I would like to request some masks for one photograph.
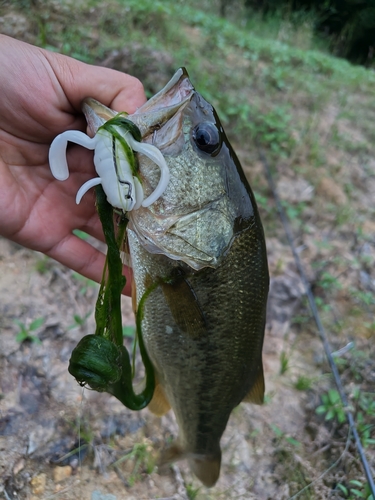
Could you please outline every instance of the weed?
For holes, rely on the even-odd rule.
[[[112,464],[113,468],[117,466],[121,463],[126,460],[132,460],[134,464],[133,469],[130,475],[127,479],[130,487],[132,486],[141,479],[141,473],[144,472],[148,474],[151,474],[155,467],[155,461],[154,457],[152,453],[152,448],[149,444],[143,443],[137,443],[130,452],[121,457],[121,458]]]
[[[315,412],[319,415],[325,415],[325,421],[336,419],[340,425],[347,421],[346,420],[346,416],[343,404],[342,403],[340,395],[338,391],[334,389],[330,389],[327,393],[322,395],[322,404],[316,408]]]
[[[280,157],[285,158],[290,154],[294,146],[294,141],[290,130],[291,116],[288,110],[285,106],[278,106],[264,114],[260,114],[253,122],[248,125],[256,139],[262,146],[267,148],[272,153]]]
[[[372,292],[359,290],[353,287],[352,286],[349,290],[349,291],[352,297],[357,301],[367,306],[375,304],[375,294]]]
[[[330,290],[334,289],[338,290],[342,289],[342,286],[337,277],[326,271],[324,271],[321,275],[318,281],[318,285],[325,290]]]
[[[287,200],[282,200],[282,205],[285,210],[288,217],[290,221],[296,221],[300,222],[302,220],[302,216],[306,207],[306,203],[304,202],[293,203],[293,204],[286,201]]]
[[[321,311],[326,312],[330,311],[332,306],[330,305],[332,304],[327,303],[326,299],[325,299],[321,297],[315,297],[315,301],[316,305]]]
[[[189,500],[194,500],[197,498],[200,488],[193,488],[195,487],[191,484],[186,484],[186,489],[187,495]]]
[[[285,374],[288,370],[289,369],[290,353],[289,355],[286,351],[282,350],[280,354],[280,372],[279,370],[280,375],[281,375]]]
[[[39,259],[38,259],[35,265],[35,268],[37,272],[43,275],[44,274],[45,274],[51,269],[52,261],[49,257],[45,256],[43,256]]]
[[[288,436],[277,426],[273,424],[270,424],[270,426],[278,440],[280,442],[284,440],[288,443],[294,447],[300,447],[301,443],[297,440],[292,437]]]
[[[83,276],[76,272],[72,272],[72,277],[81,284],[80,288],[78,293],[81,295],[85,295],[90,288],[95,288],[97,287],[97,283]]]
[[[357,429],[361,437],[361,439],[365,447],[372,446],[375,444],[374,432],[375,424],[372,422],[375,422],[375,393],[361,391],[359,387],[355,387],[352,393],[353,404],[356,406],[356,421]]]
[[[358,480],[350,480],[348,486],[341,484],[342,483],[337,484],[337,488],[344,494],[346,499],[353,500],[359,499],[374,500],[372,495],[368,484]]]
[[[300,375],[294,385],[297,390],[303,391],[308,390],[310,389],[312,385],[312,381],[311,378],[301,375]]]
[[[78,314],[75,314],[73,315],[74,323],[68,327],[69,331],[71,329],[78,328],[82,329],[85,325],[88,318],[91,314],[91,311],[88,311],[83,317]]]
[[[14,323],[18,325],[19,329],[18,333],[16,335],[16,341],[21,343],[25,341],[30,341],[37,344],[41,343],[40,339],[36,335],[32,334],[41,327],[45,321],[45,317],[40,317],[32,321],[27,327],[23,322],[16,319],[15,318]]]

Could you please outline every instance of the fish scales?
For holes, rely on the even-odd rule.
[[[258,373],[263,339],[258,334],[264,327],[264,297],[267,293],[267,281],[261,266],[257,265],[262,248],[256,244],[256,230],[251,228],[238,236],[233,243],[227,259],[217,269],[207,268],[194,274],[184,265],[191,286],[194,290],[201,308],[205,313],[206,333],[196,339],[185,332],[176,324],[161,287],[156,288],[147,299],[142,329],[144,339],[159,380],[175,413],[182,433],[181,445],[185,452],[202,455],[218,453],[220,439],[225,429],[230,413],[244,398]],[[136,274],[137,290],[141,293],[146,290],[145,284],[151,276],[152,280],[171,275],[175,267],[182,265],[160,255],[152,255],[146,252],[133,232],[129,232],[129,241],[132,251],[133,266],[141,265]],[[230,279],[233,287],[227,284]],[[233,286],[238,287],[234,294]],[[254,310],[260,313],[254,316]]]

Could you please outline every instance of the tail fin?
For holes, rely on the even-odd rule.
[[[174,442],[168,449],[163,452],[159,464],[162,466],[166,464],[184,459],[187,459],[191,470],[206,487],[212,487],[217,481],[220,475],[221,457],[221,452],[219,449],[215,454],[205,455],[201,455],[185,452],[178,442]]]
[[[212,455],[203,455],[199,456],[189,457],[189,464],[192,471],[197,477],[206,487],[210,487],[214,486],[218,479],[220,474],[221,460],[221,451],[219,450],[216,454]]]

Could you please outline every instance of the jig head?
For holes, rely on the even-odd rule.
[[[91,138],[82,132],[73,130],[67,131],[57,136],[52,143],[49,152],[49,159],[51,171],[54,177],[59,180],[66,180],[69,176],[69,170],[66,157],[66,150],[68,142],[72,142],[94,151],[94,164],[98,176],[84,183],[78,191],[76,197],[76,203],[79,204],[85,193],[91,188],[101,184],[110,205],[125,212],[137,209],[141,206],[148,207],[158,199],[164,192],[168,184],[170,175],[168,167],[164,158],[160,151],[153,145],[141,142],[141,134],[137,126],[120,113],[104,123],[98,129],[95,136]],[[155,190],[145,199],[143,189],[139,177],[138,167],[134,152],[144,154],[160,167],[161,174],[159,182]]]

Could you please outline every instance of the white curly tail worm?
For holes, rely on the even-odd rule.
[[[72,142],[94,151],[94,164],[98,177],[91,179],[82,185],[76,196],[76,203],[79,204],[85,193],[93,187],[101,184],[106,195],[108,202],[114,207],[126,211],[137,209],[141,206],[147,207],[154,203],[164,192],[168,184],[170,176],[169,169],[161,152],[154,146],[136,141],[130,132],[119,126],[112,126],[116,133],[116,137],[108,130],[100,128],[92,139],[81,131],[67,131],[57,136],[52,143],[49,152],[49,159],[51,171],[54,177],[59,180],[66,180],[69,176],[69,170],[66,157],[66,150],[68,142]],[[145,199],[141,183],[134,171],[134,151],[143,154],[159,166],[161,173],[159,182],[155,190]],[[126,140],[125,145],[121,139]]]

